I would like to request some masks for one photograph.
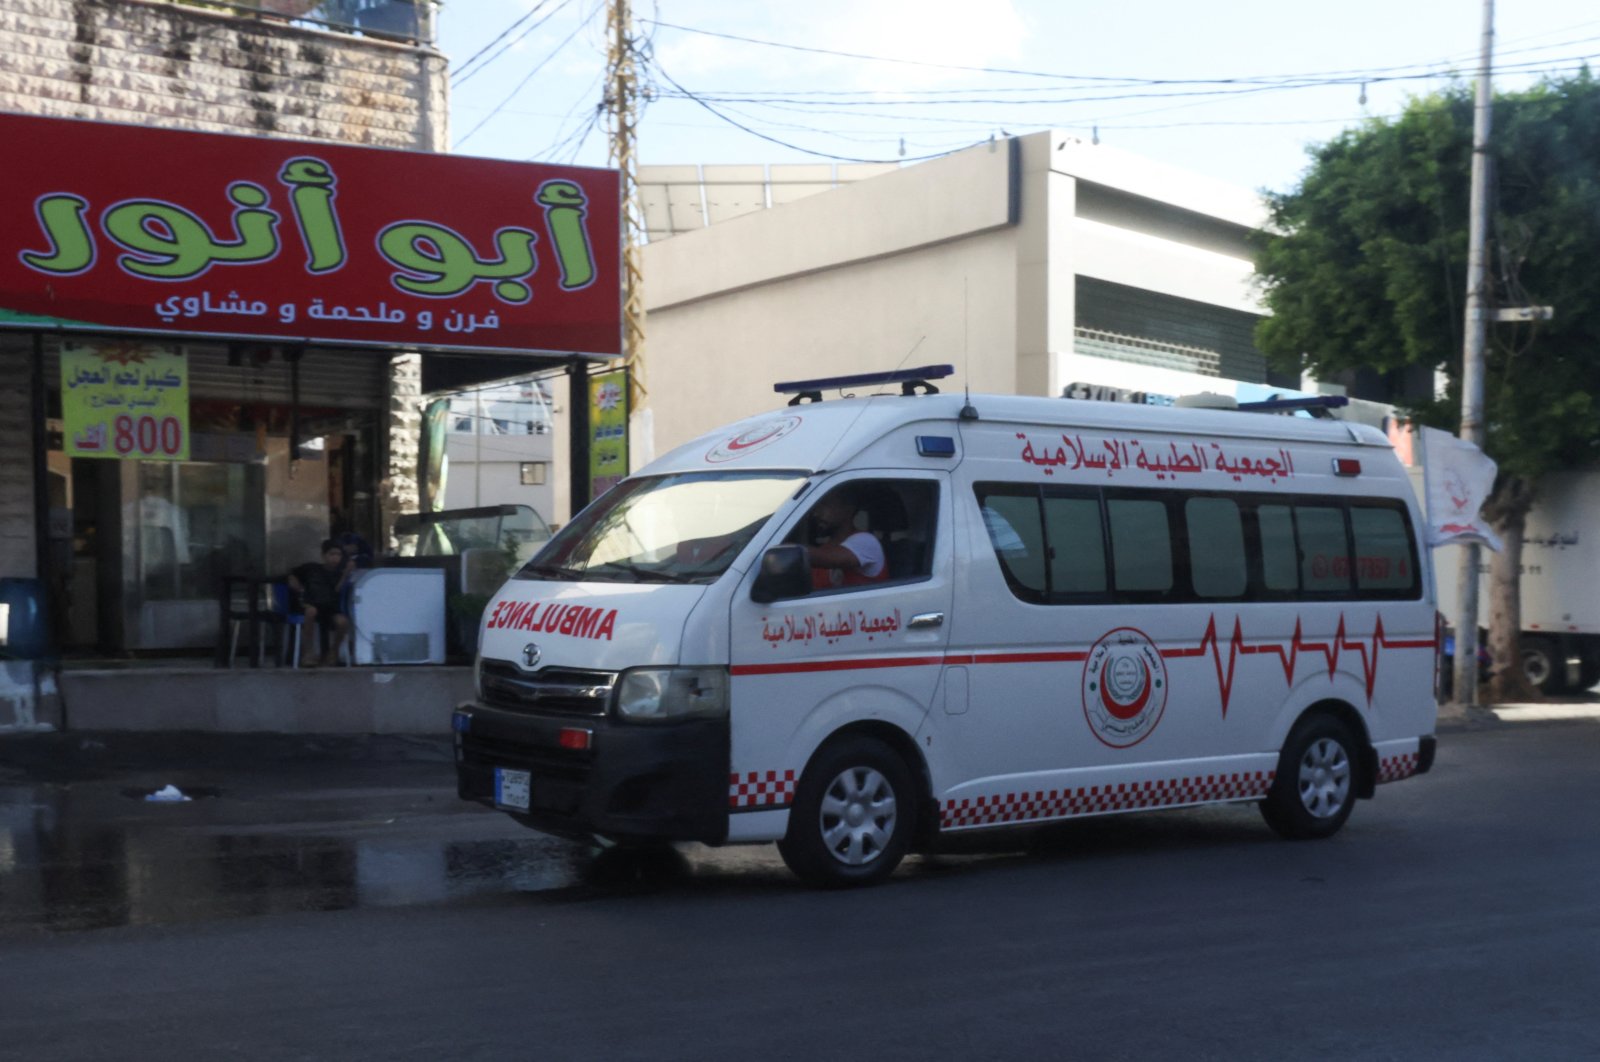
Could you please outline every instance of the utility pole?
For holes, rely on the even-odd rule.
[[[1489,187],[1489,150],[1492,102],[1493,0],[1484,0],[1481,58],[1476,87],[1470,201],[1469,248],[1462,386],[1461,438],[1481,448],[1485,445],[1484,406],[1484,378],[1488,319],[1490,315],[1488,294],[1487,243],[1490,216]],[[1454,691],[1457,702],[1469,707],[1477,704],[1478,671],[1477,662],[1481,547],[1475,543],[1463,546],[1458,586],[1459,605],[1455,625]]]
[[[605,103],[610,121],[609,160],[620,171],[621,187],[622,286],[623,312],[623,360],[629,371],[631,409],[644,409],[647,393],[644,352],[645,309],[642,298],[640,258],[644,232],[638,194],[636,147],[639,93],[631,15],[631,0],[608,0],[608,59]]]

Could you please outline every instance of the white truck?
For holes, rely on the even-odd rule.
[[[1552,474],[1541,483],[1537,500],[1527,520],[1521,578],[1522,658],[1529,681],[1542,693],[1553,694],[1588,689],[1600,682],[1600,470]],[[1440,608],[1447,620],[1454,623],[1459,595],[1457,584],[1461,550],[1456,546],[1435,550]],[[1480,626],[1487,627],[1490,616],[1489,554],[1482,554],[1480,593]]]

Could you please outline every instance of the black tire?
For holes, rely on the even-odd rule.
[[[1580,687],[1578,692],[1586,692],[1592,690],[1596,685],[1600,685],[1600,652],[1586,646],[1582,651],[1580,669]]]
[[[785,839],[777,844],[787,866],[808,885],[831,888],[876,884],[888,877],[903,858],[915,832],[918,801],[912,771],[897,752],[879,740],[864,736],[848,736],[827,744],[817,752],[800,777]]]
[[[1337,832],[1349,817],[1360,789],[1360,758],[1358,742],[1348,726],[1333,715],[1320,713],[1304,717],[1292,730],[1281,751],[1274,782],[1260,808],[1268,825],[1282,837],[1293,840],[1325,838]]]
[[[1529,683],[1542,694],[1553,695],[1563,692],[1566,688],[1566,659],[1555,639],[1525,635],[1521,640],[1521,651],[1524,673]]]

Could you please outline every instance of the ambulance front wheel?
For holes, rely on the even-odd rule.
[[[801,880],[818,887],[843,887],[876,884],[889,876],[906,853],[914,831],[917,800],[912,773],[902,758],[885,743],[866,736],[850,736],[823,746],[802,773],[790,813],[786,836],[777,843],[785,863]]]
[[[1354,806],[1358,789],[1358,745],[1348,725],[1331,714],[1315,714],[1302,719],[1292,730],[1281,751],[1276,776],[1260,811],[1270,827],[1287,839],[1311,839],[1331,836],[1343,826]]]

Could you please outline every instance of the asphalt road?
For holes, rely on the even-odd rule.
[[[53,918],[27,877],[30,859],[63,875],[62,852],[0,851],[0,908],[14,912],[0,927],[0,1058],[25,1060],[169,1058],[600,1059],[1325,1059],[1596,1059],[1600,1045],[1600,724],[1566,721],[1444,733],[1433,774],[1380,789],[1334,840],[1298,843],[1276,840],[1251,807],[1143,814],[1073,824],[954,855],[912,859],[884,888],[820,894],[794,884],[771,849],[689,850],[677,859],[602,855],[508,831],[494,814],[436,806],[431,780],[328,793],[292,830],[279,809],[258,825],[153,825],[142,807],[111,834],[122,837],[119,919]],[[170,861],[216,866],[214,838],[258,838],[239,866],[188,893],[194,874],[163,874]],[[96,862],[109,842],[82,843],[83,896],[117,861]],[[460,874],[419,873],[415,853],[448,851]],[[355,838],[378,850],[325,874]],[[151,898],[167,881],[170,903]]]

